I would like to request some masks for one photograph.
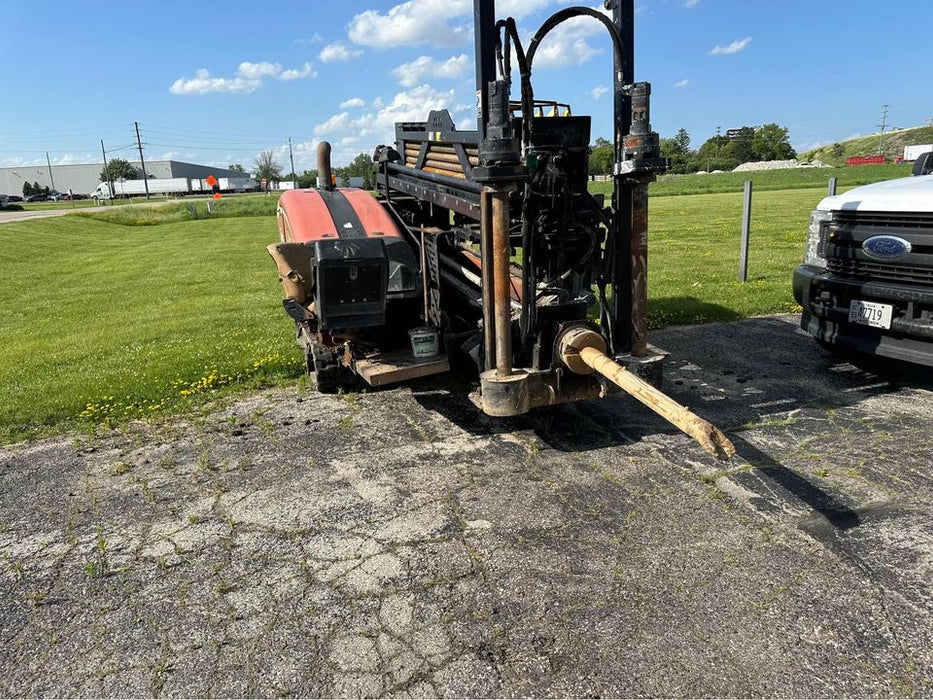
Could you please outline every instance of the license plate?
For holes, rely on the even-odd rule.
[[[856,300],[850,300],[849,321],[853,323],[865,325],[878,328],[889,329],[891,325],[892,313],[893,309],[892,305]]]

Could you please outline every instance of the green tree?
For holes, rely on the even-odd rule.
[[[775,123],[768,123],[756,129],[752,143],[752,150],[758,160],[785,160],[794,158],[796,154],[789,141],[788,128],[779,126]]]
[[[375,164],[370,156],[364,153],[359,153],[342,171],[343,177],[347,181],[352,177],[363,177],[363,189],[374,189],[375,185]]]
[[[677,143],[681,153],[685,155],[690,152],[690,147],[691,139],[688,132],[684,128],[680,128],[673,138]]]
[[[139,179],[139,173],[127,160],[120,158],[112,158],[102,170],[99,178],[101,182],[107,182],[116,181],[122,178],[126,180],[134,180]]]
[[[228,165],[228,169],[235,172],[244,173],[246,172],[244,166],[238,163]]]
[[[761,160],[754,152],[753,145],[755,133],[755,129],[750,126],[743,126],[738,129],[734,130],[733,135],[730,139],[732,146],[732,152],[735,158],[741,163]]]
[[[713,136],[704,143],[698,150],[695,157],[690,162],[690,169],[711,171],[716,170],[732,170],[740,164],[739,159],[735,156],[733,143],[725,136]]]
[[[317,174],[317,170],[306,170],[297,177],[298,187],[304,189],[316,187]]]
[[[612,166],[614,158],[614,150],[612,144],[606,139],[602,137],[598,137],[591,148],[589,159],[589,174],[594,175],[603,175],[612,173]]]
[[[272,150],[263,150],[257,157],[254,163],[256,170],[255,178],[260,181],[263,180],[271,181],[276,180],[281,180],[281,174],[282,168],[276,160]]]
[[[31,196],[34,192],[33,185],[27,181],[24,181],[22,191],[23,197]]]

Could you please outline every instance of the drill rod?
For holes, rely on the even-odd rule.
[[[683,406],[609,358],[606,354],[593,347],[586,347],[580,350],[580,356],[586,364],[598,373],[611,381],[695,440],[710,454],[719,459],[728,459],[735,454],[735,448],[729,439],[715,426],[696,415]]]

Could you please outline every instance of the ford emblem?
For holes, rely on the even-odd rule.
[[[888,260],[895,259],[912,251],[910,242],[900,237],[889,235],[877,235],[867,239],[862,243],[862,248],[865,253],[872,258]]]

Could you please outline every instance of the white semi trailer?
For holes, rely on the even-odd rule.
[[[222,177],[217,179],[219,190],[225,193],[230,193],[254,191],[258,189],[258,184],[253,178],[247,177],[232,177],[230,178]],[[191,179],[191,191],[198,193],[206,193],[211,191],[211,187],[206,184],[205,179]]]
[[[114,181],[112,191],[109,183],[101,183],[90,196],[97,201],[112,199],[145,196],[147,192],[151,195],[173,195],[187,194],[192,190],[188,178],[152,178],[147,181],[141,180],[134,180]]]

